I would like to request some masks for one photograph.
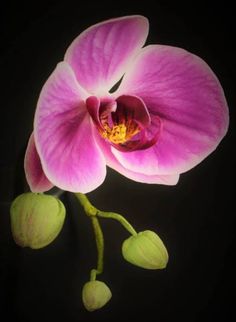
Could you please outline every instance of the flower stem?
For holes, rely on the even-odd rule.
[[[82,205],[87,216],[89,216],[92,222],[93,227],[94,231],[97,249],[98,254],[97,261],[97,267],[96,269],[92,269],[90,275],[90,280],[92,281],[96,280],[96,276],[97,274],[101,274],[103,270],[103,266],[104,246],[104,239],[102,230],[97,217],[96,216],[96,215],[98,211],[90,202],[86,195],[81,193],[75,193],[75,195],[79,201],[81,205]]]
[[[92,205],[86,195],[81,193],[75,193],[75,195],[78,200],[83,207],[86,214],[86,215],[90,217],[94,230],[95,237],[97,248],[98,255],[97,264],[97,268],[91,270],[90,280],[92,281],[96,280],[96,275],[102,273],[103,269],[104,244],[104,242],[103,233],[99,222],[98,217],[107,218],[111,218],[116,220],[121,223],[122,226],[132,235],[137,235],[137,233],[130,223],[121,215],[113,212],[107,212],[98,210],[97,208]]]
[[[86,195],[81,193],[75,193],[76,196],[79,201],[83,207],[85,211],[85,212],[89,217],[93,217],[98,216],[96,217],[110,218],[114,219],[120,222],[123,227],[132,235],[137,235],[137,233],[130,223],[121,215],[113,212],[109,212],[101,211],[94,207],[90,202]]]
[[[83,207],[85,212],[89,217],[94,216],[96,216],[97,212],[97,210],[90,202],[86,195],[81,193],[75,193],[75,195],[79,201],[80,203]]]
[[[138,234],[137,233],[130,223],[121,215],[113,212],[106,212],[98,210],[97,212],[97,216],[100,217],[107,218],[111,218],[116,220],[120,222],[123,227],[132,235],[134,236]]]
[[[91,216],[91,220],[93,225],[96,241],[98,255],[97,264],[97,268],[91,270],[91,275],[90,279],[91,281],[96,280],[96,276],[97,274],[101,274],[103,271],[103,265],[104,247],[104,239],[102,230],[98,220],[97,217],[93,216]]]

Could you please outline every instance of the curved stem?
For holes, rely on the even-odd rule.
[[[87,216],[89,216],[91,219],[94,231],[97,249],[98,254],[97,261],[97,267],[96,269],[92,269],[90,275],[90,280],[92,281],[96,280],[96,276],[97,274],[101,274],[103,270],[103,266],[104,246],[104,239],[102,230],[97,217],[96,216],[98,211],[90,202],[86,195],[81,193],[75,193],[75,195],[79,201],[81,205],[82,205]]]
[[[116,213],[110,212],[106,212],[98,210],[97,212],[97,216],[105,218],[111,218],[116,220],[120,222],[127,231],[132,235],[137,235],[137,233],[130,223],[121,215]]]
[[[121,215],[113,212],[107,212],[98,210],[97,208],[92,205],[86,195],[81,193],[75,193],[75,195],[78,200],[83,207],[86,214],[86,215],[90,217],[93,225],[98,255],[97,264],[97,268],[91,270],[90,280],[92,281],[96,280],[96,275],[102,273],[103,269],[104,244],[103,232],[99,223],[98,217],[107,218],[111,218],[116,220],[120,222],[123,227],[132,235],[137,235],[137,233],[130,223]]]
[[[79,201],[82,206],[83,206],[85,213],[89,216],[96,216],[97,212],[97,210],[90,202],[86,195],[81,193],[75,193],[75,195]]]
[[[97,274],[101,274],[103,270],[103,264],[104,246],[104,239],[102,230],[98,220],[97,217],[93,216],[92,215],[91,220],[93,225],[95,236],[98,254],[97,264],[97,268],[92,270],[91,273],[91,280],[95,280]]]
[[[137,235],[137,233],[130,223],[121,215],[113,212],[109,212],[101,211],[94,207],[90,202],[86,195],[85,195],[81,193],[75,193],[76,196],[79,201],[83,207],[87,215],[91,217],[93,216],[94,217],[96,216],[106,218],[111,218],[116,220],[120,222],[125,229],[132,235]]]

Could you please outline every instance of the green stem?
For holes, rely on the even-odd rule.
[[[102,230],[98,220],[97,217],[93,216],[92,215],[91,220],[93,225],[96,241],[98,255],[97,264],[97,268],[92,270],[91,273],[91,280],[95,280],[97,274],[101,274],[103,271],[103,265],[104,247],[104,239]]]
[[[137,233],[130,223],[121,215],[113,212],[109,212],[101,211],[94,207],[90,202],[86,195],[85,195],[81,193],[75,193],[76,196],[79,201],[83,207],[87,215],[91,217],[93,216],[94,217],[96,216],[106,218],[111,218],[116,220],[120,222],[125,229],[132,235],[137,235]]]
[[[75,195],[79,201],[82,206],[83,206],[85,213],[89,216],[96,216],[97,212],[97,210],[90,202],[86,195],[81,193],[75,193]]]
[[[97,216],[100,217],[107,218],[111,218],[116,220],[120,222],[127,231],[132,235],[137,235],[137,233],[130,223],[121,215],[116,213],[110,212],[106,212],[98,210],[97,212]]]
[[[97,217],[96,216],[96,215],[98,211],[90,202],[86,195],[85,195],[81,193],[75,193],[75,195],[83,207],[85,212],[91,219],[94,231],[97,249],[98,254],[97,261],[97,268],[91,270],[90,279],[92,281],[96,280],[96,276],[97,274],[101,274],[103,270],[103,266],[104,248],[104,239],[102,230]]]
[[[110,212],[106,212],[98,210],[97,208],[92,205],[86,195],[85,195],[81,193],[75,193],[75,195],[78,200],[83,207],[86,214],[86,215],[90,217],[93,225],[98,255],[97,264],[97,268],[91,270],[90,280],[92,281],[96,280],[96,275],[102,273],[103,269],[104,244],[103,232],[99,223],[98,217],[107,218],[111,218],[116,220],[121,223],[122,226],[132,235],[137,235],[137,233],[130,223],[121,215],[116,213]]]

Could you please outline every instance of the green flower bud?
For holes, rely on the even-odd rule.
[[[140,267],[148,269],[162,269],[166,267],[168,260],[168,254],[166,249],[162,241],[157,234],[151,231],[147,230],[142,232],[141,232],[136,235],[132,236],[123,242],[122,249],[122,253],[125,259],[129,262]]]
[[[90,281],[85,284],[82,291],[82,298],[85,308],[89,311],[93,311],[101,308],[102,307],[111,299],[112,295],[111,291],[105,283],[97,280],[93,280],[95,281]]]
[[[64,222],[66,212],[63,203],[58,199],[52,196],[48,195],[32,193],[24,193],[17,197],[13,202],[10,209],[12,234],[14,239],[17,244],[23,247],[29,247],[34,249],[38,249],[46,246],[52,242],[57,236],[61,230]]]

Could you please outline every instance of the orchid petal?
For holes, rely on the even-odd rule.
[[[86,193],[98,187],[104,180],[106,173],[106,168],[104,156],[95,141],[92,132],[91,119],[85,107],[85,100],[88,95],[79,85],[71,68],[67,63],[63,62],[58,65],[45,84],[40,95],[35,116],[35,142],[42,164],[43,170],[50,181],[63,190]]]
[[[132,171],[122,166],[122,165],[115,157],[111,150],[112,148],[110,144],[105,142],[101,137],[97,136],[97,140],[102,149],[105,156],[107,165],[111,168],[118,172],[122,175],[128,178],[137,182],[145,183],[150,184],[177,185],[179,179],[179,175],[178,174],[168,175],[147,175],[145,174]]]
[[[116,95],[136,95],[142,98],[148,109],[151,117],[160,116],[162,128],[156,145],[146,150],[123,153],[113,149],[113,153],[122,165],[132,171],[144,173],[148,175],[181,173],[190,169],[199,163],[215,149],[227,131],[229,119],[227,105],[221,85],[215,75],[209,67],[202,59],[179,48],[153,45],[143,49],[125,75]]]
[[[144,44],[148,33],[148,21],[144,16],[135,15],[121,18],[112,19],[92,26],[79,35],[72,43],[67,50],[65,55],[65,59],[72,67],[81,86],[91,93],[96,95],[106,93],[119,81],[135,56]]]
[[[50,190],[53,186],[53,184],[48,180],[43,171],[39,156],[35,145],[33,133],[32,133],[29,139],[26,151],[24,162],[24,167],[25,171],[26,179],[32,192],[38,192],[38,193]]]

